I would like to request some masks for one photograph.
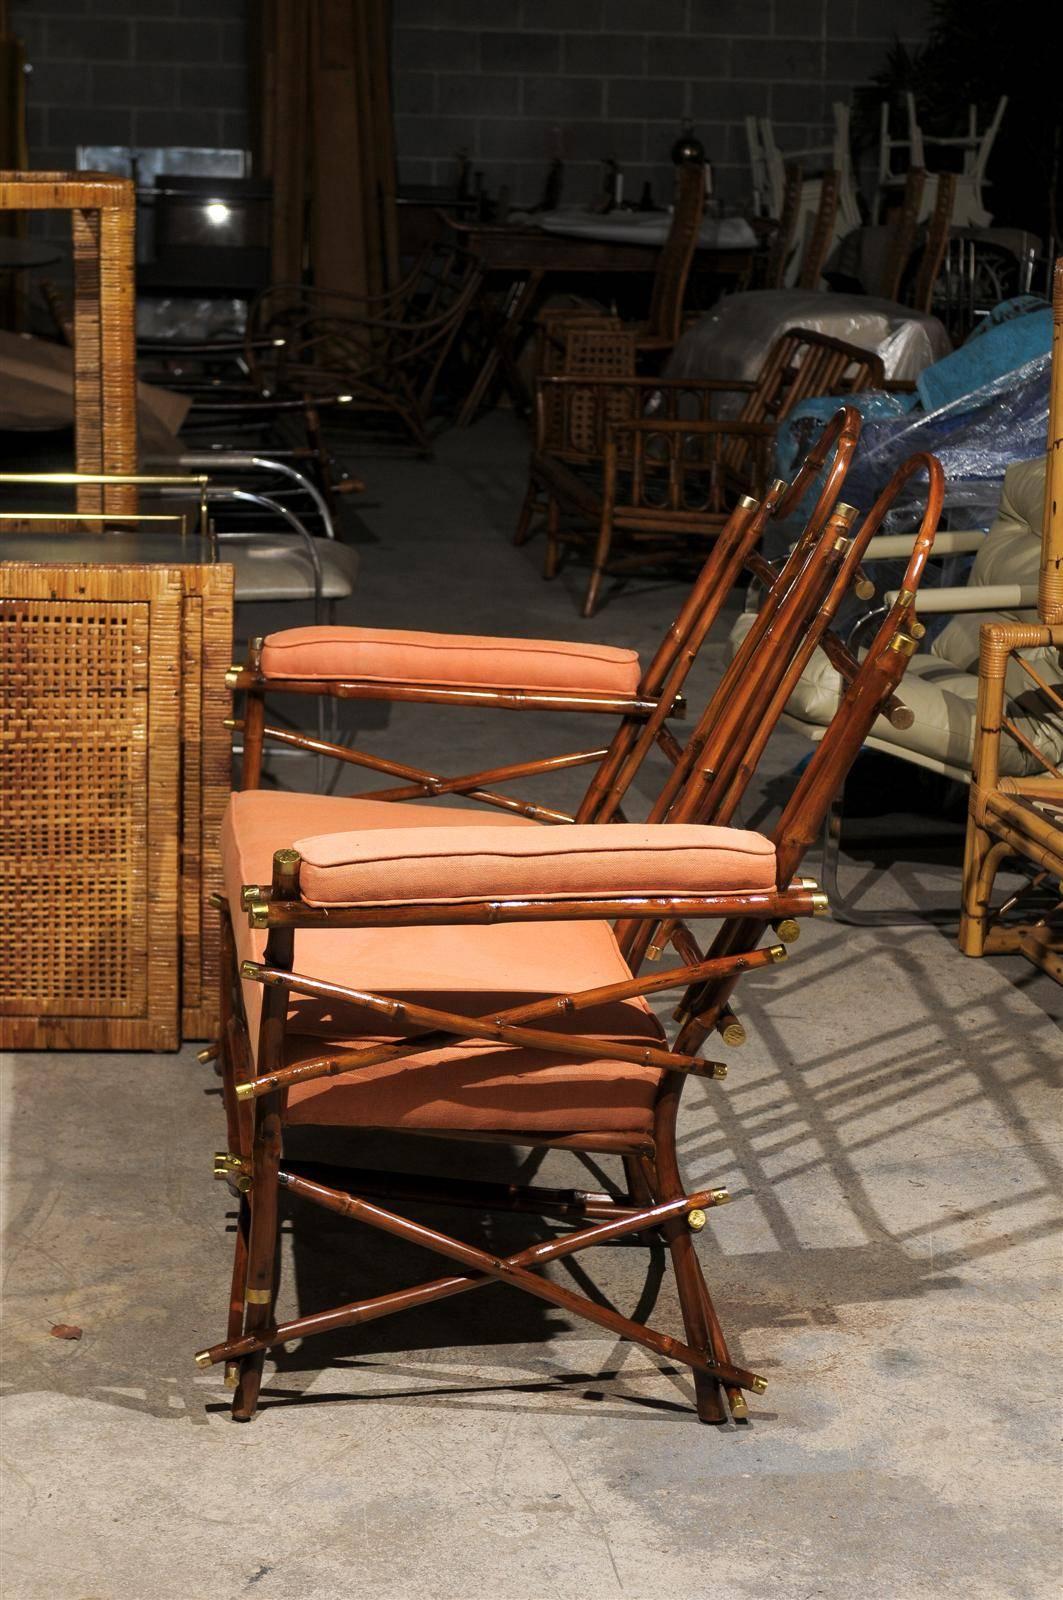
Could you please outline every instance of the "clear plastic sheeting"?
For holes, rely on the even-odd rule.
[[[667,238],[672,222],[671,212],[640,213],[617,210],[601,215],[578,210],[540,213],[529,218],[536,226],[548,233],[620,243],[662,245]],[[710,248],[745,250],[755,248],[756,237],[748,221],[741,217],[725,218],[705,217],[699,232],[699,245]]]
[[[707,315],[680,337],[664,372],[667,377],[755,379],[775,341],[791,328],[804,327],[879,354],[888,379],[914,380],[923,369],[952,351],[948,335],[939,320],[882,298],[792,290],[749,291],[726,297]]]
[[[136,331],[139,338],[199,341],[217,338],[241,338],[244,332],[247,318],[247,301],[243,298],[148,297],[143,295],[138,298],[136,310]]]
[[[1012,462],[1033,458],[1043,453],[1048,421],[1050,354],[1043,354],[969,394],[926,414],[922,410],[890,416],[888,404],[868,405],[904,398],[886,395],[850,397],[866,412],[861,442],[845,484],[844,498],[862,509],[868,508],[899,465],[916,451],[937,455],[945,472],[945,511],[963,511],[963,526],[988,528],[995,515],[1006,469]],[[796,408],[779,440],[791,462],[807,449],[829,415],[844,401],[836,399],[810,401]],[[920,500],[920,491],[915,487],[910,501],[903,496],[887,519],[883,532],[908,526],[911,506]]]

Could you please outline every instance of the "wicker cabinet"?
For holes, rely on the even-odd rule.
[[[223,681],[231,640],[232,570],[226,566],[68,566],[10,562],[0,564],[0,815],[0,867],[8,909],[0,936],[0,1044],[18,1048],[174,1049],[183,1037],[203,1037],[212,1030],[217,950],[205,899],[218,884],[217,834],[229,784],[228,700]]]

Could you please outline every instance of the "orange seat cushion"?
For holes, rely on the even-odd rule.
[[[773,889],[775,876],[775,852],[772,843],[760,834],[726,827],[691,825],[587,824],[502,830],[470,822],[468,827],[381,828],[298,839],[294,847],[301,853],[300,893],[311,904],[424,902],[458,904],[464,901],[499,898],[590,898],[629,895],[681,896]]]
[[[658,1072],[609,1059],[609,1039],[660,1043],[662,1030],[645,1003],[635,1000],[583,1012],[571,1026],[602,1040],[602,1059],[590,1062],[482,1042],[464,1043],[352,1074],[313,1081],[288,1091],[286,1118],[292,1123],[369,1127],[506,1132],[650,1131]],[[543,996],[624,981],[630,974],[607,922],[547,923],[470,927],[298,930],[293,970],[326,980],[469,1015],[490,1013]],[[479,808],[387,803],[275,791],[250,791],[232,795],[223,830],[223,864],[239,959],[262,960],[266,933],[250,929],[239,899],[242,884],[269,882],[273,850],[290,846],[310,828],[323,833],[401,826],[468,827],[471,818],[500,830],[539,832],[536,823]],[[402,1036],[368,1012],[292,994],[289,1011],[289,1060],[300,1060],[340,1046],[349,1048]],[[257,1040],[262,998],[261,984],[242,984],[253,1045]]]
[[[637,691],[640,677],[639,657],[634,650],[584,643],[336,626],[311,626],[280,631],[267,637],[260,656],[263,676],[278,679],[379,681],[421,686],[486,687],[533,692],[561,692],[630,697]]]

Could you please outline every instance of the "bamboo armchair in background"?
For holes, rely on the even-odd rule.
[[[124,482],[106,483],[106,475],[128,476],[137,470],[134,275],[135,198],[133,181],[97,173],[0,172],[0,211],[70,211],[74,270],[73,342],[75,351],[75,468],[86,477],[78,489],[78,510],[135,511],[136,487]]]
[[[824,172],[821,181],[820,197],[816,211],[812,217],[802,247],[802,252],[796,287],[800,290],[815,290],[819,288],[824,267],[831,249],[838,209],[841,174],[836,170]]]
[[[431,249],[396,288],[376,297],[285,284],[266,291],[251,308],[248,326],[248,364],[258,386],[274,396],[316,400],[320,396],[342,399],[345,413],[397,419],[421,453],[431,454],[428,426],[441,373],[479,289],[483,273],[475,260],[451,245]]]
[[[593,616],[608,572],[645,566],[675,553],[677,532],[685,523],[695,559],[701,556],[697,544],[721,525],[739,496],[763,492],[773,429],[799,401],[818,395],[854,392],[883,383],[883,367],[877,355],[819,334],[793,328],[776,343],[756,381],[648,378],[634,375],[634,339],[629,331],[615,329],[600,333],[583,324],[567,334],[565,371],[539,379],[536,397],[536,434],[529,465],[529,480],[515,538],[523,544],[538,513],[545,512],[548,536],[544,577],[555,576],[564,546],[590,546],[593,562],[581,614]],[[661,462],[670,461],[669,524],[662,539],[653,538],[652,505],[663,505],[658,489],[663,475],[646,443],[647,430],[630,430],[631,423],[683,424],[661,430]],[[612,553],[614,538],[624,525],[639,538],[639,559],[617,568]],[[718,419],[713,413],[722,396],[746,395],[735,419]],[[638,448],[639,477],[633,475]]]
[[[1063,731],[1063,695],[1023,653],[1054,648],[1063,667],[1063,257],[1055,265],[1053,292],[1053,348],[1047,460],[1038,593],[1039,623],[995,623],[982,627],[977,716],[964,870],[960,949],[972,956],[1016,950],[1063,983],[1063,774],[1024,733],[1005,706],[1009,669],[1021,672]],[[997,870],[1009,856],[1020,857],[1034,870],[1032,889],[1048,907],[1024,916],[1025,892],[994,909],[990,902]],[[1012,777],[1000,775],[1001,735],[1006,734],[1044,769],[1040,774]]]
[[[228,956],[221,1052],[229,1147],[216,1158],[216,1175],[228,1181],[240,1205],[226,1338],[195,1356],[201,1368],[224,1362],[238,1422],[254,1416],[266,1350],[291,1339],[409,1309],[500,1279],[693,1369],[698,1419],[716,1423],[748,1416],[744,1392],[763,1393],[764,1379],[733,1363],[692,1243],[722,1192],[684,1190],[676,1147],[676,1116],[687,1077],[724,1078],[726,1066],[692,1053],[724,1017],[739,974],[783,959],[783,945],[758,948],[768,926],[792,939],[798,918],[825,909],[815,888],[795,872],[870,721],[900,681],[911,646],[912,603],[940,513],[943,479],[936,461],[908,462],[854,538],[849,508],[829,514],[793,558],[775,610],[699,721],[646,825],[578,825],[545,830],[500,816],[494,828],[467,827],[468,811],[444,807],[433,828],[419,807],[398,807],[395,828],[361,802],[354,830],[307,838],[324,813],[275,810],[273,795],[234,795],[226,830],[227,886],[222,921]],[[919,469],[929,472],[927,507],[901,594],[850,685],[834,725],[806,768],[771,840],[711,823],[732,813],[754,772],[789,686],[854,579],[863,547],[903,482]],[[421,1135],[593,1152],[623,1159],[625,1188],[597,1194],[433,1180],[303,1161],[283,1150],[284,1128],[296,1124],[347,1132],[386,1126]],[[278,1189],[408,1239],[460,1263],[461,1274],[287,1321],[276,1319]],[[686,1335],[680,1342],[539,1275],[532,1269],[591,1245],[660,1227],[670,1248]],[[367,1198],[422,1199],[432,1194],[462,1206],[555,1215],[591,1225],[505,1260],[415,1223]],[[684,989],[682,1045],[673,1051],[641,998],[671,988]],[[665,920],[681,963],[663,972],[641,973],[640,936]],[[685,919],[725,918],[712,955],[702,955]],[[367,985],[349,988],[350,969]]]

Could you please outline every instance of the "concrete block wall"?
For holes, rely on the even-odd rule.
[[[636,199],[645,179],[652,181],[658,204],[670,198],[673,177],[668,153],[684,118],[691,119],[714,164],[719,194],[735,202],[750,197],[745,116],[771,115],[782,148],[793,151],[829,141],[832,100],[844,99],[882,65],[895,37],[917,43],[927,26],[928,0],[396,0],[393,60],[400,181],[451,184],[457,171],[456,151],[465,149],[491,191],[508,184],[514,203],[533,203],[540,195],[548,160],[559,154],[565,162],[565,201],[578,203],[599,193],[602,159],[617,158],[625,172],[626,194]]]
[[[248,0],[9,0],[10,30],[24,40],[31,69],[27,85],[27,116],[31,166],[42,169],[73,168],[76,145],[91,144],[246,148],[248,141]]]

